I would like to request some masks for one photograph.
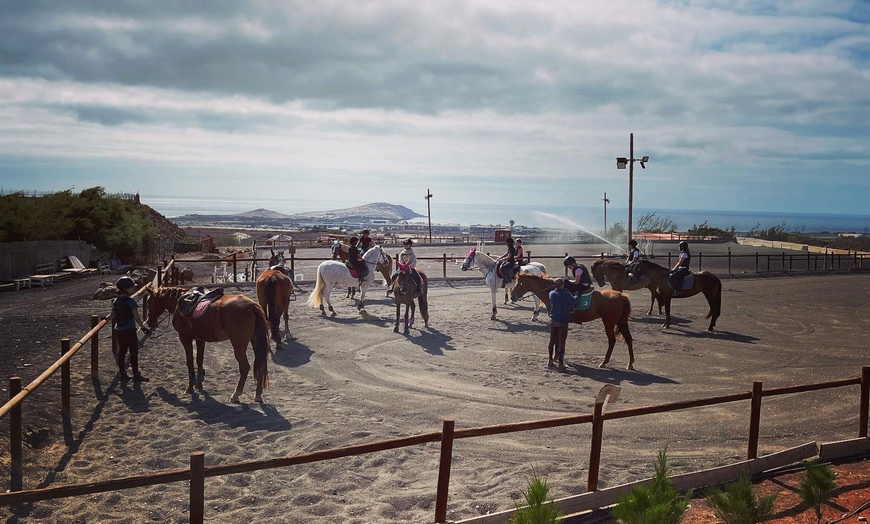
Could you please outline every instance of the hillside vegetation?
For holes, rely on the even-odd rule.
[[[108,195],[103,187],[95,187],[76,193],[69,190],[38,196],[31,196],[21,192],[0,196],[0,242],[48,240],[79,240],[90,244],[113,258],[138,259],[146,257],[153,253],[158,240],[184,237],[183,232],[149,207],[139,203],[137,195]]]

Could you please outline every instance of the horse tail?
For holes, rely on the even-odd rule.
[[[418,299],[421,315],[424,319],[428,319],[428,301],[427,297],[428,287],[428,280],[424,274],[419,272],[422,282],[421,289],[421,293]]]
[[[276,296],[276,280],[274,276],[269,276],[264,283],[264,288],[266,307],[266,316],[272,329],[277,331],[279,327],[280,317],[280,313],[277,308],[275,294]]]
[[[316,284],[307,301],[307,306],[314,308],[320,308],[322,305],[322,300],[321,295],[324,288],[324,278],[322,274],[322,264],[318,267],[316,277]]]
[[[705,318],[709,318],[718,319],[721,313],[722,285],[720,279],[714,275],[710,274],[714,282],[714,295],[710,303],[711,307],[709,312]]]
[[[254,332],[252,340],[252,344],[254,352],[254,358],[253,371],[257,384],[261,384],[264,391],[268,386],[268,361],[271,350],[271,346],[269,340],[269,329],[265,315],[258,304],[254,311],[255,316],[254,323]]]

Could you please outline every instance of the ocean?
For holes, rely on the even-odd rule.
[[[870,233],[870,215],[821,214],[801,213],[656,209],[634,208],[632,226],[637,229],[638,220],[646,213],[655,213],[657,217],[673,220],[680,232],[702,223],[727,230],[733,227],[739,232],[746,232],[757,226],[764,228],[783,226],[785,230],[807,233]],[[516,226],[578,229],[595,232],[603,231],[605,224],[604,207],[539,206],[519,204],[491,204],[481,205],[440,203],[433,199],[431,207],[432,224],[457,224],[464,227],[475,225],[498,225],[509,227],[512,219]],[[262,208],[285,214],[291,214],[353,207],[370,203],[332,200],[256,199],[229,198],[151,197],[141,194],[142,202],[169,218],[190,214],[236,214]],[[606,219],[608,228],[618,222],[627,223],[627,209],[608,206]],[[389,202],[398,205],[402,205],[424,216],[413,221],[427,223],[425,203]]]

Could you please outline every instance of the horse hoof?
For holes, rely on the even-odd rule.
[[[554,362],[551,360],[550,360],[547,367],[550,368],[554,368],[556,367]]]
[[[189,384],[185,392],[187,394],[192,394],[194,391],[194,386],[193,384]]]
[[[398,333],[399,329],[397,324],[394,328],[394,333]]]
[[[261,404],[263,403],[263,400],[261,395],[256,395],[254,401]]]
[[[607,364],[607,362],[601,362],[603,363],[599,364],[598,368],[605,368]]]
[[[196,390],[203,391],[204,389],[203,384],[204,383],[200,382],[195,385]]]
[[[230,399],[230,403],[240,403],[239,396],[238,394],[233,394]]]
[[[492,315],[491,318],[491,320],[495,320],[497,319],[495,315]]]
[[[633,365],[634,364],[629,364],[626,369],[633,370],[635,369]]]

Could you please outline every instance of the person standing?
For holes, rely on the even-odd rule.
[[[117,362],[119,370],[118,377],[121,381],[129,381],[130,377],[126,372],[126,355],[129,350],[134,382],[146,382],[150,380],[141,375],[138,360],[139,343],[136,331],[138,325],[147,336],[150,332],[141,319],[138,309],[138,303],[130,296],[135,292],[136,284],[130,276],[121,276],[115,284],[122,295],[112,301],[112,311],[106,318],[107,323],[113,326],[118,346]]]
[[[558,278],[554,280],[555,287],[549,294],[550,307],[548,312],[550,319],[550,336],[548,346],[548,352],[549,358],[548,367],[554,367],[557,360],[559,369],[564,370],[564,355],[566,344],[571,306],[573,302],[573,298],[565,289],[565,279]]]
[[[679,296],[684,278],[690,273],[690,268],[691,256],[687,241],[681,241],[678,246],[680,251],[679,257],[676,263],[670,272],[668,278],[669,283],[672,289],[672,296]]]

